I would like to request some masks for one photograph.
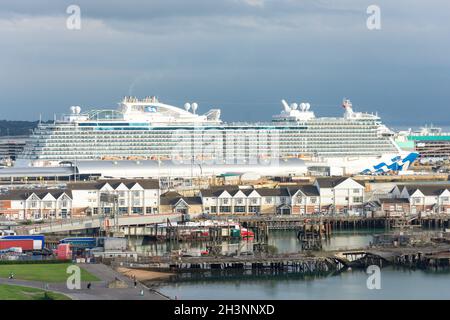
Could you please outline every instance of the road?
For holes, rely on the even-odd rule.
[[[149,290],[139,283],[135,289],[132,280],[107,266],[102,264],[82,264],[81,267],[90,273],[98,277],[101,281],[91,282],[91,288],[87,290],[87,282],[82,282],[81,289],[77,290],[72,290],[67,288],[66,283],[46,283],[38,281],[32,281],[0,278],[0,284],[18,285],[44,289],[64,294],[74,300],[168,300],[168,298],[153,290]],[[127,288],[108,288],[108,284],[117,279],[126,283]],[[140,294],[143,290],[143,295]]]

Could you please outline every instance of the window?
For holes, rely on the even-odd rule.
[[[296,203],[298,204],[302,204],[303,202],[303,198],[300,196],[299,195],[296,199]]]
[[[140,191],[133,191],[133,193],[132,193],[134,197],[139,197],[140,195]]]
[[[140,201],[138,198],[137,200],[133,200],[133,206],[139,206],[140,205]]]
[[[128,214],[128,207],[119,207],[119,214]]]
[[[236,203],[239,204],[243,204],[243,199],[242,198],[238,198],[237,200],[236,198]]]
[[[355,194],[359,194],[360,192],[360,190],[358,189],[353,189],[353,193]]]
[[[34,208],[38,207],[37,206],[37,201],[32,201],[31,203],[31,207]]]
[[[132,210],[133,214],[142,214],[143,212],[143,208],[141,207],[133,207]]]
[[[231,207],[229,206],[220,206],[220,208],[219,208],[221,213],[230,213],[231,211]]]
[[[120,200],[119,201],[119,205],[121,206],[125,206],[126,205],[126,201],[122,199]]]
[[[119,193],[119,197],[124,197],[125,196],[125,192],[123,191],[119,191],[118,195]]]
[[[415,204],[419,204],[421,201],[421,199],[419,198],[414,198],[414,200],[413,200]]]
[[[249,212],[255,213],[259,213],[260,211],[260,207],[258,206],[249,206]]]
[[[257,198],[253,198],[252,200],[251,198],[251,204],[258,204],[258,199]]]
[[[107,208],[103,208],[104,215],[105,214],[110,214],[111,212],[111,208],[105,207]]]
[[[228,204],[229,203],[229,199],[222,199],[222,204]]]
[[[61,204],[62,207],[67,207],[67,201],[65,200],[63,200]]]
[[[217,207],[216,206],[212,206],[210,209],[211,214],[212,213],[216,213],[217,211]]]
[[[147,207],[146,210],[146,214],[151,214],[152,212],[152,208],[151,207]]]
[[[245,206],[235,206],[234,209],[234,211],[238,213],[242,213],[245,212]]]
[[[355,203],[359,203],[363,202],[363,198],[361,197],[353,197],[353,202]]]
[[[265,200],[266,204],[271,204],[272,202],[272,197],[265,197]]]
[[[45,207],[47,208],[51,208],[52,206],[52,202],[48,201],[47,200],[44,204]]]
[[[315,197],[311,197],[310,200],[312,204],[316,204],[317,202],[317,198]]]

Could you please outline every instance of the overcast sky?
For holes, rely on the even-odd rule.
[[[317,115],[340,115],[342,97],[349,97],[357,110],[378,111],[387,124],[450,123],[450,2],[446,0],[379,0],[160,0],[140,1],[134,0],[78,1],[0,0],[0,119],[38,119],[41,112],[43,120],[68,111],[71,105],[79,105],[83,108],[114,108],[124,95],[157,95],[161,101],[181,106],[186,102],[199,102],[199,112],[221,107],[223,120],[267,120],[281,109],[280,99],[284,98],[290,102],[309,101]],[[67,6],[75,4],[81,8],[81,30],[70,30],[66,28]],[[368,5],[377,4],[381,10],[381,30],[369,30],[366,25]]]

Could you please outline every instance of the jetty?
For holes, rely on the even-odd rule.
[[[263,254],[228,256],[203,256],[199,257],[163,256],[156,257],[140,256],[137,261],[132,262],[114,259],[113,263],[132,268],[140,268],[158,271],[185,272],[224,270],[268,270],[276,272],[292,272],[306,274],[324,274],[343,271],[349,268],[365,268],[371,265],[376,265],[382,267],[390,265],[412,268],[445,268],[450,266],[450,244],[442,243],[416,247],[379,247],[340,251],[325,251],[277,254]]]

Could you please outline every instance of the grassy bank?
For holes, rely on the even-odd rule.
[[[72,264],[68,263],[61,264],[26,264],[0,265],[0,278],[8,278],[11,272],[13,273],[15,279],[36,281],[49,282],[65,282],[70,274],[67,273],[67,268]],[[99,279],[85,270],[80,266],[81,272],[81,281],[99,281]]]
[[[2,284],[0,286],[0,300],[71,300],[67,296],[57,293],[35,288],[12,285],[8,285]]]

